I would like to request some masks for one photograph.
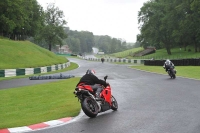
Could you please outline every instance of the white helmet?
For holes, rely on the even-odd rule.
[[[168,58],[165,63],[167,64],[165,65],[170,65],[170,61],[171,62]]]

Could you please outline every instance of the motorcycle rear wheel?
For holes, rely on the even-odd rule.
[[[118,105],[117,100],[113,97],[115,96],[111,96],[111,100],[112,106],[111,104],[111,109],[115,111],[118,109]]]
[[[84,113],[89,117],[93,118],[97,116],[99,109],[97,104],[95,100],[90,97],[86,97],[81,103],[81,106]]]

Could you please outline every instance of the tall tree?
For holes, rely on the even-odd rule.
[[[64,19],[64,15],[63,11],[59,10],[59,9],[57,6],[56,8],[54,3],[49,3],[51,4],[48,4],[47,8],[44,13],[45,23],[44,21],[44,26],[41,30],[40,34],[36,37],[38,41],[46,40],[44,41],[48,44],[48,48],[50,52],[52,48],[52,46],[57,45],[62,45],[63,43],[63,39],[67,38],[67,35],[64,30],[64,27],[67,22]]]
[[[200,25],[199,27],[200,19],[200,2],[197,0],[153,0],[146,2],[140,10],[139,14],[138,15],[138,21],[141,25],[140,29],[141,33],[137,36],[137,40],[141,43],[142,46],[145,46],[150,43],[155,46],[165,47],[169,55],[171,54],[171,50],[169,50],[173,47],[184,47],[186,51],[187,46],[192,44],[194,47],[195,52],[200,51]]]
[[[177,21],[176,20],[173,16],[173,12],[172,12],[174,7],[173,2],[173,0],[167,0],[169,1],[163,0],[152,0],[154,1],[150,1],[144,4],[140,11],[138,15],[139,17],[139,23],[141,23],[142,24],[141,29],[141,34],[137,36],[139,37],[137,39],[143,46],[152,45],[156,45],[160,47],[164,46],[166,49],[168,54],[171,55],[171,48],[173,45],[174,39],[172,35],[174,30],[175,25]]]

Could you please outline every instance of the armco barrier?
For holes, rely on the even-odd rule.
[[[41,68],[34,68],[34,74],[41,73]]]
[[[16,69],[16,76],[25,75],[25,69]]]
[[[5,70],[0,70],[0,77],[5,77]]]
[[[29,75],[34,74],[34,68],[26,68],[25,71],[25,75]]]
[[[127,59],[111,58],[105,58],[105,61],[110,62],[120,62],[125,63],[140,64],[148,65],[153,66],[163,66],[163,65],[165,61],[166,60],[155,60],[139,59]],[[200,66],[200,58],[196,58],[198,59],[181,59],[177,60],[175,59],[171,60],[175,65],[176,66]],[[93,61],[102,61],[98,58],[89,58],[81,56],[77,56],[80,58]]]
[[[171,60],[174,64],[176,66],[200,66],[200,59],[181,59],[177,60],[173,59],[175,60]],[[157,66],[163,66],[163,65],[165,61],[166,60],[145,60],[144,63],[144,65]]]
[[[51,67],[49,65],[47,68],[47,72],[50,72],[51,71]]]
[[[139,64],[137,65],[141,64],[144,64],[144,61],[147,59],[127,59],[113,58],[104,58],[105,60],[105,62],[111,62],[115,63],[116,62],[126,63]],[[81,56],[78,56],[78,57],[86,60],[95,61],[101,61],[101,59],[99,58],[89,58]]]
[[[66,68],[66,67],[70,66],[70,62],[65,63],[56,65],[55,65],[43,67],[33,68],[28,68],[14,69],[10,69],[0,70],[0,77],[10,77],[24,75],[28,75],[42,73],[46,73],[52,71],[54,71]]]

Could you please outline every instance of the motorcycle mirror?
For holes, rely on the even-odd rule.
[[[104,78],[105,82],[108,76],[106,75]]]

